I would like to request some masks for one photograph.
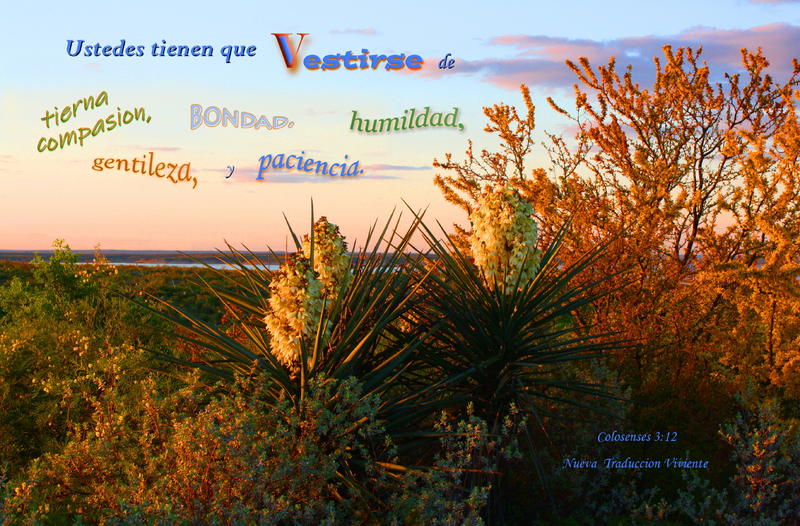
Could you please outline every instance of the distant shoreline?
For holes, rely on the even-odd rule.
[[[170,266],[198,266],[202,263],[209,264],[221,264],[219,253],[212,251],[146,251],[124,250],[101,250],[101,254],[112,264],[155,266],[159,265]],[[53,250],[0,250],[0,261],[7,261],[29,263],[37,254],[47,261],[53,254]],[[285,254],[281,252],[272,253],[256,252],[251,255],[245,254],[250,257],[255,256],[261,263],[269,265],[279,265]],[[95,254],[95,250],[71,250],[76,255],[79,263],[87,263],[93,261]]]

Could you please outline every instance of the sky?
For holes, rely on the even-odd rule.
[[[447,225],[468,220],[460,210],[445,201],[433,183],[433,160],[449,153],[462,160],[469,139],[479,148],[496,148],[496,139],[485,133],[482,108],[502,101],[521,107],[520,83],[530,86],[537,112],[537,138],[544,140],[546,131],[564,133],[570,124],[546,105],[546,96],[569,106],[575,77],[563,62],[585,56],[598,66],[614,55],[620,65],[631,64],[644,83],[663,45],[702,47],[713,74],[738,70],[740,48],[763,48],[776,78],[786,75],[800,47],[800,2],[789,1],[722,0],[694,1],[457,2],[407,1],[397,4],[370,2],[172,2],[144,0],[117,4],[87,0],[80,2],[5,3],[0,32],[0,250],[46,250],[55,239],[64,239],[74,249],[203,250],[242,243],[256,250],[285,248],[287,233],[284,216],[303,233],[313,200],[315,212],[338,224],[348,240],[363,239],[372,223],[385,220],[394,209],[427,208],[426,218]],[[287,69],[273,33],[308,33],[299,51],[300,59],[310,54],[360,53],[421,55],[425,63],[419,71]],[[462,129],[445,127],[374,134],[350,130],[352,111],[371,119],[402,116],[408,108],[447,113],[458,107]],[[296,171],[267,172],[257,181],[260,156],[300,154],[329,163],[358,160],[363,173],[355,177],[332,177]],[[289,119],[294,126],[275,130],[204,126],[191,130],[192,104]],[[151,122],[135,121],[53,151],[36,149],[39,142],[116,114],[118,109],[144,108]],[[140,159],[152,152],[155,163],[187,164],[197,185],[112,169],[94,170],[96,159]],[[68,56],[67,41],[116,46],[124,39],[127,45],[144,45],[144,57]],[[213,45],[213,57],[150,56],[151,45],[166,40],[168,45]],[[67,122],[41,121],[45,114],[106,91],[109,103],[87,111],[80,106]],[[230,64],[219,54],[225,46],[255,46],[255,56],[232,57]],[[541,146],[528,159],[531,168],[548,166]],[[448,52],[456,60],[452,70],[439,70],[437,64]]]

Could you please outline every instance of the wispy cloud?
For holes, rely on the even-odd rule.
[[[403,165],[381,164],[374,164],[370,165],[366,165],[362,168],[365,170],[374,171],[410,171],[429,170],[433,168],[430,166],[411,166]]]
[[[363,29],[355,29],[331,30],[331,34],[349,34],[370,35],[376,35],[377,31],[373,28],[365,28]]]
[[[378,180],[399,179],[401,177],[381,174],[363,174],[356,176],[349,177],[345,176],[334,176],[319,174],[309,174],[293,172],[290,173],[284,172],[282,173],[274,173],[264,174],[264,180],[256,180],[254,177],[249,181],[259,183],[312,183],[316,184],[329,183],[352,184],[358,182],[362,182]]]
[[[271,168],[263,174],[261,180],[257,179],[259,166],[249,166],[237,167],[231,177],[226,178],[230,170],[215,168],[198,168],[197,171],[210,173],[218,175],[218,177],[212,177],[212,182],[220,182],[224,184],[261,183],[324,183],[340,181],[374,180],[399,179],[399,176],[372,173],[379,170],[406,169],[419,169],[414,167],[386,168],[393,165],[378,165],[364,166],[365,173],[355,176],[334,176],[312,173],[298,172],[294,170],[278,169]]]
[[[241,179],[251,178],[255,178],[258,172],[259,167],[255,164],[250,166],[236,166],[232,175],[228,179],[227,177],[230,171],[228,168],[195,168],[196,171],[201,172],[205,172],[215,174],[223,175],[226,177],[220,177],[221,180],[233,181],[237,181]]]
[[[795,3],[800,3],[800,0],[747,0],[751,3],[764,4],[774,4]]]
[[[586,57],[595,65],[605,64],[610,57],[616,57],[620,68],[630,64],[641,81],[653,71],[652,56],[664,56],[661,49],[663,45],[703,47],[702,57],[712,66],[712,72],[741,70],[741,48],[747,48],[754,51],[761,47],[772,65],[770,71],[779,80],[787,77],[791,70],[792,59],[800,45],[800,26],[784,23],[777,23],[745,29],[718,29],[706,27],[692,27],[676,35],[627,37],[605,41],[533,35],[506,35],[491,39],[488,43],[494,46],[502,46],[516,50],[517,54],[509,58],[468,60],[456,58],[455,69],[440,71],[435,60],[427,60],[422,75],[432,77],[456,74],[471,74],[482,75],[486,81],[506,89],[517,89],[520,84],[553,88],[569,87],[576,81],[575,76],[564,64],[565,58],[575,61],[580,57]]]
[[[292,173],[284,171],[276,171],[263,174],[262,179],[256,179],[257,171],[248,174],[246,173],[240,175],[238,171],[229,179],[223,179],[223,184],[262,184],[267,185],[275,183],[329,183],[338,178],[321,175],[313,175],[302,173]]]

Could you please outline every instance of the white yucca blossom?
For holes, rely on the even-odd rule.
[[[322,310],[322,284],[311,267],[310,261],[300,254],[295,254],[275,273],[269,287],[270,292],[269,309],[265,318],[266,327],[271,337],[271,351],[281,363],[292,369],[300,360],[300,340],[315,333]]]
[[[541,254],[535,247],[538,239],[538,225],[532,216],[534,212],[532,205],[520,197],[516,191],[511,188],[499,186],[487,188],[479,200],[476,208],[470,216],[472,231],[470,238],[470,247],[475,263],[483,272],[488,282],[514,286],[519,275],[521,284],[534,277],[538,268]]]
[[[323,286],[323,293],[328,296],[328,301],[338,293],[338,288],[346,283],[349,273],[349,256],[347,252],[347,245],[344,239],[340,234],[338,226],[329,222],[325,217],[321,217],[313,224],[314,240],[314,268]],[[311,258],[311,240],[309,235],[304,235],[302,245],[303,253],[306,258]]]

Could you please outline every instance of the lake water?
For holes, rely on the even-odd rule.
[[[192,268],[206,268],[209,266],[218,269],[230,269],[231,267],[225,264],[219,263],[209,263],[207,266],[201,263],[187,262],[175,262],[153,263],[141,262],[143,263],[129,262],[117,262],[109,261],[110,264],[116,266],[130,266],[153,267],[169,267]],[[280,266],[272,264],[259,266],[262,268],[265,266],[270,270],[277,270]],[[256,266],[247,264],[245,267],[252,269]],[[81,262],[80,265],[91,264],[91,262]]]

